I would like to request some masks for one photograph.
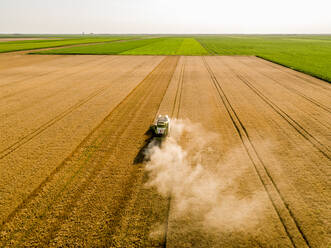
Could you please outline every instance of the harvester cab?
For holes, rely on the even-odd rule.
[[[154,135],[157,137],[166,137],[168,134],[170,130],[170,117],[169,119],[168,115],[159,115],[156,119],[154,126],[153,124]]]

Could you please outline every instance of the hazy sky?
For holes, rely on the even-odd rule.
[[[331,0],[195,0],[0,0],[0,33],[91,33],[216,33],[331,33]]]

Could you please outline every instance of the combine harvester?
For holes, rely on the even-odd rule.
[[[170,117],[169,119],[168,115],[158,115],[158,116],[155,121],[151,128],[152,128],[154,136],[154,137],[165,138],[170,132]]]

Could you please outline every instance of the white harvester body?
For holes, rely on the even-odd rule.
[[[160,115],[156,118],[154,126],[154,132],[156,136],[160,137],[164,137],[168,135],[170,131],[170,117],[169,119],[168,115]]]

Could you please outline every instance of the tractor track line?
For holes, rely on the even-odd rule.
[[[77,171],[67,182],[61,189],[51,203],[50,203],[45,207],[45,211],[41,214],[40,213],[39,218],[42,218],[46,216],[46,211],[51,208],[53,202],[55,202],[61,195],[65,190],[70,183],[75,179],[82,170],[84,166],[81,166]],[[86,156],[86,159],[82,160],[82,162],[84,165],[89,162],[93,153],[97,149],[97,145],[94,144],[97,140],[96,138],[93,143],[90,147],[92,148],[86,151],[83,156]],[[50,176],[46,178],[45,183],[43,181],[42,184],[43,184],[41,188],[44,188],[47,184],[65,165],[61,165],[58,170],[54,171]],[[25,230],[24,235],[25,236],[21,237],[20,242],[35,228],[36,224],[34,224],[27,230]],[[28,201],[23,202],[24,206],[20,207],[17,211],[15,211],[14,215],[23,209],[24,209],[27,204],[33,200],[32,198],[27,200],[30,200]],[[15,233],[11,231],[11,234],[4,246],[6,246],[9,241],[10,243],[10,241]],[[16,216],[7,216],[10,218],[3,225],[3,226],[7,223],[11,221]],[[38,189],[33,197],[33,198],[37,197],[37,196],[41,191]],[[65,215],[61,215],[62,218]]]
[[[0,152],[0,160],[4,158],[32,139],[53,125],[64,118],[75,110],[91,100],[95,97],[101,94],[106,90],[112,86],[111,84],[106,86],[105,86],[94,92],[87,97],[81,100],[77,103],[68,108],[55,117],[40,126],[32,132],[22,138]],[[139,65],[133,68],[129,73],[131,73],[141,66],[143,66],[143,64],[139,64]],[[127,73],[113,80],[114,81],[120,80],[123,77],[127,77]]]
[[[283,110],[273,102],[267,97],[259,90],[255,87],[253,86],[251,82],[242,76],[238,74],[233,71],[237,78],[239,79],[245,84],[258,96],[278,114],[291,126],[305,139],[309,142],[320,152],[327,158],[330,160],[330,158],[328,154],[329,150],[324,144],[319,141],[303,127]]]
[[[84,146],[92,136],[103,124],[115,111],[121,105],[134,93],[144,80],[143,81],[136,85],[128,95],[121,100],[97,126],[92,129],[92,130],[70,154],[51,172],[50,175],[45,178],[40,185],[36,188],[23,200],[21,204],[17,207],[9,214],[5,220],[3,220],[0,226],[0,231],[2,227],[2,226],[11,221],[20,210],[22,209],[30,202],[39,194],[41,193],[43,189],[49,181],[51,181],[54,177],[65,165],[73,156],[73,155],[79,151],[79,149],[83,148]],[[148,77],[154,70],[155,72],[156,68],[161,64],[159,64],[145,77]],[[93,141],[97,140],[98,136],[97,138]]]
[[[133,184],[135,184],[134,179],[137,178],[137,174],[139,175],[139,171],[135,169],[135,174],[130,177],[130,178],[125,185],[125,189],[123,193],[119,203],[113,212],[113,216],[116,216],[112,218],[111,219],[112,226],[119,226],[119,224],[122,219],[123,214],[121,212],[127,208],[132,195],[134,191]],[[165,90],[159,103],[157,109],[159,109],[161,104],[168,89],[170,85],[170,83],[174,75],[174,73],[178,63],[179,58],[177,55],[178,59],[176,61],[175,65],[171,74],[172,74],[167,84],[166,90]],[[116,229],[109,228],[111,231],[108,232],[108,236],[111,237],[116,233]],[[107,241],[107,246],[113,247],[114,240],[111,238],[111,239]],[[154,114],[152,118],[150,121],[151,123],[154,119]],[[139,176],[144,177],[144,173]],[[156,113],[158,112],[157,110]],[[139,178],[138,181],[140,180]]]
[[[107,160],[106,160],[101,156],[95,156],[92,161],[90,161],[89,157],[84,161],[79,170],[73,177],[71,180],[79,173],[82,167],[88,162],[93,162],[95,160],[102,160],[97,162],[99,165],[90,172],[88,176],[88,180],[80,186],[73,198],[71,199],[69,204],[67,204],[64,213],[64,217],[66,217],[76,205],[75,204],[82,194],[82,192],[85,192],[88,187],[93,181],[100,172],[105,166]],[[119,142],[120,138],[125,134],[126,127],[134,121],[130,119],[127,123],[127,125],[122,125],[122,128],[116,129],[115,133],[117,134],[115,139],[109,139],[109,135],[113,136],[114,134],[113,130],[109,129],[107,134],[102,133],[99,135],[104,135],[103,140],[96,145],[92,144],[92,147],[96,147],[94,150],[104,153],[108,151],[107,149],[100,149],[98,147],[111,146]],[[120,198],[120,202],[115,209],[113,209],[114,216],[120,217],[116,213],[120,211],[123,207],[127,201],[130,195],[129,193],[134,190],[131,183],[134,183],[134,177],[135,179],[138,172],[138,167],[129,178],[125,184],[126,186],[125,188],[130,191],[121,195],[124,196]],[[129,97],[131,95],[138,90],[138,86],[140,86],[139,89],[144,86],[144,80],[113,110],[95,130],[99,128],[103,125],[105,121],[111,117],[113,113],[117,111]],[[52,228],[46,241],[44,240],[43,244],[48,244],[54,237],[60,227],[61,222],[63,222],[65,218],[61,218],[63,215],[58,219],[62,220],[56,224],[54,228]],[[133,114],[136,113],[136,109],[141,105],[138,103],[143,103],[147,99],[144,97],[139,97],[135,108],[130,107],[126,107],[127,110]],[[33,198],[37,196],[37,194],[42,192],[42,189],[51,178],[50,178],[38,190],[39,191],[34,194]],[[159,67],[163,60],[162,60],[158,67],[157,65],[154,70],[148,74],[147,78]],[[60,195],[60,194],[66,187],[71,182],[68,182],[55,199],[54,202]],[[122,112],[121,116],[126,119],[127,111]],[[153,91],[146,91],[148,92],[146,96],[153,96]],[[34,226],[32,226],[28,231],[25,236],[25,237],[32,231]],[[86,140],[96,131],[94,131],[84,140]],[[87,155],[92,157],[93,151]],[[110,154],[105,154],[108,158],[112,153],[108,153]],[[158,88],[157,84],[155,84],[154,89]],[[53,204],[49,204],[49,206],[45,209],[47,209]],[[139,94],[146,94],[145,91]],[[61,167],[65,166],[64,165],[65,161],[64,162]],[[46,210],[43,215],[46,215]],[[100,136],[96,138],[97,140]],[[86,142],[83,141],[82,144]],[[57,171],[61,170],[59,168]],[[30,201],[34,199],[31,198]],[[117,220],[120,221],[120,218]],[[71,157],[71,155],[67,160]]]
[[[331,108],[329,108],[321,103],[320,103],[314,99],[308,96],[293,88],[288,86],[284,85],[278,81],[274,79],[266,74],[262,72],[255,70],[258,73],[271,80],[275,83],[279,85],[284,88],[285,88],[289,91],[291,91],[317,106],[326,111],[329,113],[331,113]],[[241,63],[247,67],[253,68],[246,63],[242,61],[238,60]]]
[[[331,113],[331,109],[327,107],[321,103],[312,98],[307,96],[299,91],[295,89],[282,84],[278,81],[274,79],[266,74],[255,70],[258,73],[271,80],[275,83],[288,90],[288,91],[300,96],[309,102],[325,111],[329,113]],[[321,125],[328,129],[331,127],[327,125],[322,122],[318,119],[313,116],[309,116]],[[238,61],[247,67],[252,68],[244,62],[239,60]],[[259,62],[263,65],[265,64],[260,62],[262,61],[257,61]]]
[[[61,195],[71,183],[86,166],[87,163],[91,163],[100,158],[103,166],[99,166],[93,169],[85,183],[81,184],[79,188],[71,201],[66,204],[65,213],[61,215],[63,223],[66,216],[76,205],[75,203],[81,196],[85,192],[87,188],[102,169],[104,165],[102,162],[105,157],[92,157],[95,151],[100,151],[99,147],[108,145],[111,143],[108,135],[110,135],[112,130],[111,130],[106,133],[102,133],[95,138],[91,143],[91,144],[86,147],[88,150],[82,154],[87,157],[83,160],[79,160],[81,163],[81,165],[77,171],[61,189],[51,203],[47,204],[47,206],[43,212],[40,217],[46,216],[47,210],[50,209],[53,204]],[[73,157],[75,153],[79,153],[80,149],[84,148],[84,146],[92,136],[112,115],[129,97],[138,87],[141,83],[139,83],[136,88],[125,97],[103,120],[97,127],[93,129],[90,133],[78,146],[58,167],[54,169],[52,173],[34,190],[18,208],[7,217],[7,219],[3,225],[11,221],[18,212],[27,206],[28,203],[30,202],[40,194],[42,193],[43,189],[66,164]],[[43,242],[45,246],[54,236],[61,223],[57,222],[59,224],[51,229],[50,237],[47,242]],[[36,224],[33,224],[29,229],[25,231],[23,237],[19,240],[21,241],[31,233],[34,228]],[[123,124],[116,132],[122,133],[121,137],[125,129]],[[102,135],[104,136],[101,141],[97,142]],[[9,241],[14,234],[15,233],[11,233],[11,237],[7,240]],[[131,118],[130,120],[127,122],[131,122]]]
[[[65,219],[69,216],[72,211],[77,205],[78,200],[83,196],[86,191],[92,184],[96,178],[105,167],[111,156],[110,148],[118,143],[122,136],[124,136],[127,128],[130,124],[134,122],[134,118],[130,118],[130,120],[126,122],[126,125],[123,125],[114,132],[110,129],[104,136],[101,142],[93,146],[97,147],[93,150],[96,152],[101,152],[105,156],[92,156],[96,153],[93,152],[89,154],[91,159],[83,162],[78,171],[74,176],[71,181],[68,182],[59,193],[55,199],[54,197],[54,203],[61,195],[61,194],[71,182],[79,173],[84,167],[86,168],[87,163],[97,162],[98,164],[89,174],[84,182],[80,186],[76,192],[77,192],[70,200],[66,205],[66,206],[61,217],[58,217],[56,222],[53,224],[48,236],[43,242],[43,245],[48,246],[51,241],[56,237],[56,235]],[[127,199],[131,197],[131,193],[133,190],[133,182],[137,175],[138,171],[136,168],[132,173],[128,179],[122,192],[124,192],[116,203],[116,207],[112,209],[112,213],[116,218],[120,217],[116,214],[120,209],[125,207]],[[136,102],[136,106],[140,106],[146,99],[142,97]],[[127,112],[123,111],[120,118],[125,118],[128,114]],[[50,204],[42,215],[46,216],[48,209],[54,204]],[[115,134],[116,138],[114,140],[108,137]],[[129,110],[133,113],[136,111],[136,107]],[[151,96],[151,92],[148,92],[145,97]],[[113,114],[118,109],[117,107]],[[29,229],[32,230],[33,226]]]
[[[82,69],[81,67],[78,71],[72,72],[64,75],[62,74],[59,76],[53,79],[39,83],[38,87],[39,86],[41,86],[49,84],[51,82],[63,79],[64,78],[81,73]],[[20,90],[10,94],[5,95],[1,97],[1,100],[4,100],[11,97],[16,96],[20,94],[28,91],[35,90],[36,86],[37,85],[32,85],[32,86],[25,89]],[[100,60],[96,59],[91,63],[97,62],[95,66],[97,66],[104,63],[100,62]],[[51,72],[50,73],[57,73],[62,71],[64,69],[61,69]],[[87,62],[84,62],[74,65],[74,67],[77,66],[81,65],[86,63]],[[45,75],[34,77],[37,79],[44,76],[48,74],[47,72],[47,74],[43,74]],[[25,79],[21,80],[20,79],[21,83],[25,83]],[[101,61],[103,61],[106,57],[107,56],[103,57]],[[10,86],[12,86],[11,84]]]
[[[300,73],[305,74],[302,72],[300,72],[287,67],[283,65],[277,63],[278,62],[271,61],[260,56],[255,56],[255,57],[260,59],[263,63],[282,72],[290,75],[308,83],[328,91],[330,91],[330,89],[325,87],[322,85],[318,84],[313,81],[309,80],[309,79],[304,77],[300,75],[296,75],[297,72],[298,74]],[[329,83],[321,79],[316,78],[314,79],[326,82],[327,85]],[[296,73],[291,72],[290,70],[292,70]],[[306,73],[305,75],[307,75]],[[312,75],[311,77],[313,77]],[[276,63],[276,66],[275,64]]]
[[[125,192],[129,191],[130,194],[127,193],[123,194],[123,198],[125,198],[123,202],[124,203],[119,204],[115,212],[114,213],[115,218],[112,219],[112,223],[115,223],[115,226],[118,226],[122,218],[121,211],[127,207],[128,203],[128,199],[132,198],[127,196],[131,196],[133,191],[133,187],[127,187],[132,185],[127,185],[124,187],[128,189],[127,191],[123,191]],[[157,114],[161,104],[168,89],[170,85],[170,83],[174,75],[180,57],[178,56],[174,56],[172,57],[177,57],[177,61],[176,59],[175,65],[171,73],[171,76],[168,82],[167,81],[167,86],[158,105],[157,110],[150,121],[150,123],[153,122],[155,114]],[[112,247],[114,241],[112,240],[108,240],[110,241],[106,244],[111,246],[109,247]],[[113,235],[116,231],[117,230],[112,230],[112,232],[109,232],[109,236],[113,236]],[[130,182],[134,181],[132,179],[137,177],[135,175],[128,181]],[[144,176],[144,172],[141,176],[143,177]],[[137,170],[134,172],[138,172]]]
[[[183,85],[184,74],[185,68],[185,62],[183,62],[180,73],[178,84],[177,83],[178,87],[177,88],[175,97],[171,114],[171,118],[178,118],[180,109],[182,93]]]
[[[175,97],[173,104],[172,112],[171,114],[171,118],[174,118],[178,119],[182,100],[182,95],[184,80],[185,65],[185,61],[183,61],[177,86]],[[169,226],[169,219],[171,204],[171,195],[170,193],[167,204],[167,211],[165,223],[166,223],[165,229],[164,242],[163,246],[164,248],[167,247],[168,232]],[[186,57],[181,57],[184,58]]]
[[[311,247],[308,240],[303,232],[294,215],[290,209],[289,210],[288,204],[284,199],[278,188],[266,167],[263,161],[257,152],[255,147],[251,141],[247,131],[234,109],[227,97],[224,91],[216,77],[204,57],[202,57],[204,63],[206,68],[210,75],[213,84],[222,102],[225,107],[230,118],[238,134],[247,153],[262,184],[272,204],[279,219],[283,226],[284,230],[288,237],[294,247],[301,247],[296,245],[297,242],[304,243],[306,247]],[[294,238],[291,234],[289,228],[286,223],[286,219],[290,219],[294,224],[302,240],[294,241],[295,236]],[[281,206],[277,206],[276,199],[272,195],[272,191],[279,200]],[[285,214],[287,216],[282,216]]]

